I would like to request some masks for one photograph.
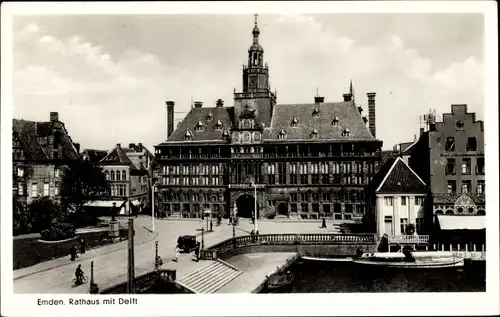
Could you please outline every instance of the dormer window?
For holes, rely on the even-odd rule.
[[[317,129],[313,129],[313,130],[310,135],[311,138],[318,138],[318,134],[319,134]]]
[[[320,113],[319,109],[316,107],[315,108],[313,111],[312,116],[314,117],[318,117]]]
[[[278,139],[285,139],[286,137],[286,131],[282,128],[278,135]]]
[[[349,137],[351,134],[350,130],[348,129],[350,128],[346,128],[343,132],[342,135],[346,137]]]
[[[332,121],[332,125],[334,126],[338,126],[339,120],[340,119],[336,116],[335,116]]]
[[[215,130],[221,130],[223,126],[223,122],[222,124],[221,120],[218,120],[216,124],[215,125]]]
[[[222,139],[227,138],[229,138],[229,131],[226,129],[225,129],[222,134],[222,138],[221,136]]]
[[[207,120],[211,120],[213,116],[212,112],[209,112],[207,115]]]
[[[192,140],[192,133],[188,130],[187,130],[184,136],[184,138],[187,142],[188,141]]]
[[[195,127],[195,131],[203,131],[204,125],[201,121],[198,121],[197,125]]]
[[[298,121],[296,117],[293,117],[293,118],[290,124],[291,127],[297,127],[298,125]]]

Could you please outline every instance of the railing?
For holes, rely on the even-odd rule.
[[[135,289],[135,293],[140,293],[145,290],[151,287],[156,281],[161,280],[169,283],[173,283],[176,279],[176,270],[160,269],[161,270],[147,272],[137,276],[134,281]],[[127,288],[127,282],[123,282],[106,288],[99,293],[101,294],[124,294],[128,293]]]
[[[376,238],[375,234],[265,234],[261,235],[250,235],[233,238],[228,239],[201,251],[201,259],[214,260],[224,253],[240,247],[256,245],[288,245],[311,244],[331,245],[334,244],[376,244]]]
[[[389,239],[389,243],[406,244],[427,244],[429,241],[429,235],[398,235],[394,236],[390,236]]]
[[[242,183],[244,184],[229,184],[229,188],[232,189],[246,189],[253,188],[252,184],[248,184]],[[256,187],[259,188],[265,188],[265,184],[256,184]]]

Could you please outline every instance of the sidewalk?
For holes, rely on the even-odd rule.
[[[73,265],[76,263],[102,255],[107,254],[127,248],[128,239],[120,242],[98,248],[92,249],[87,251],[83,254],[79,254],[77,259],[74,262],[70,261],[69,256],[59,258],[43,262],[36,265],[13,271],[14,280],[27,276],[66,265]],[[158,232],[151,233],[141,227],[135,229],[136,233],[136,236],[133,244],[137,246],[153,240],[158,236]],[[150,235],[140,234],[137,233],[142,230],[145,231]]]

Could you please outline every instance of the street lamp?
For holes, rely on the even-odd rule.
[[[152,185],[151,201],[152,217],[152,232],[156,231],[155,230],[155,202],[154,200],[155,188],[157,188],[158,183],[156,183]]]
[[[257,187],[253,180],[252,179],[251,184],[254,189],[254,230],[255,234],[258,234],[258,223],[257,218],[258,220],[257,202],[257,190],[256,192]]]

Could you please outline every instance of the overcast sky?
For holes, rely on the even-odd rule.
[[[27,16],[14,18],[14,117],[29,120],[48,121],[50,111],[57,111],[74,141],[80,143],[82,148],[109,149],[118,143],[142,142],[150,148],[165,140],[165,100],[175,100],[178,120],[190,109],[190,95],[208,105],[214,105],[216,99],[222,98],[227,106],[233,105],[233,88],[242,91],[242,66],[247,60],[247,51],[252,42],[253,14],[243,15],[113,15]],[[384,148],[390,148],[398,142],[412,141],[419,128],[419,116],[433,108],[440,114],[449,111],[452,103],[468,104],[470,112],[476,112],[478,121],[484,119],[483,75],[484,53],[484,35],[483,16],[478,14],[329,14],[325,15],[259,15],[260,41],[264,49],[264,60],[269,64],[272,89],[278,91],[278,103],[297,103],[312,102],[317,88],[326,101],[340,101],[353,79],[356,102],[366,107],[366,92],[376,92],[377,137],[384,141]]]

